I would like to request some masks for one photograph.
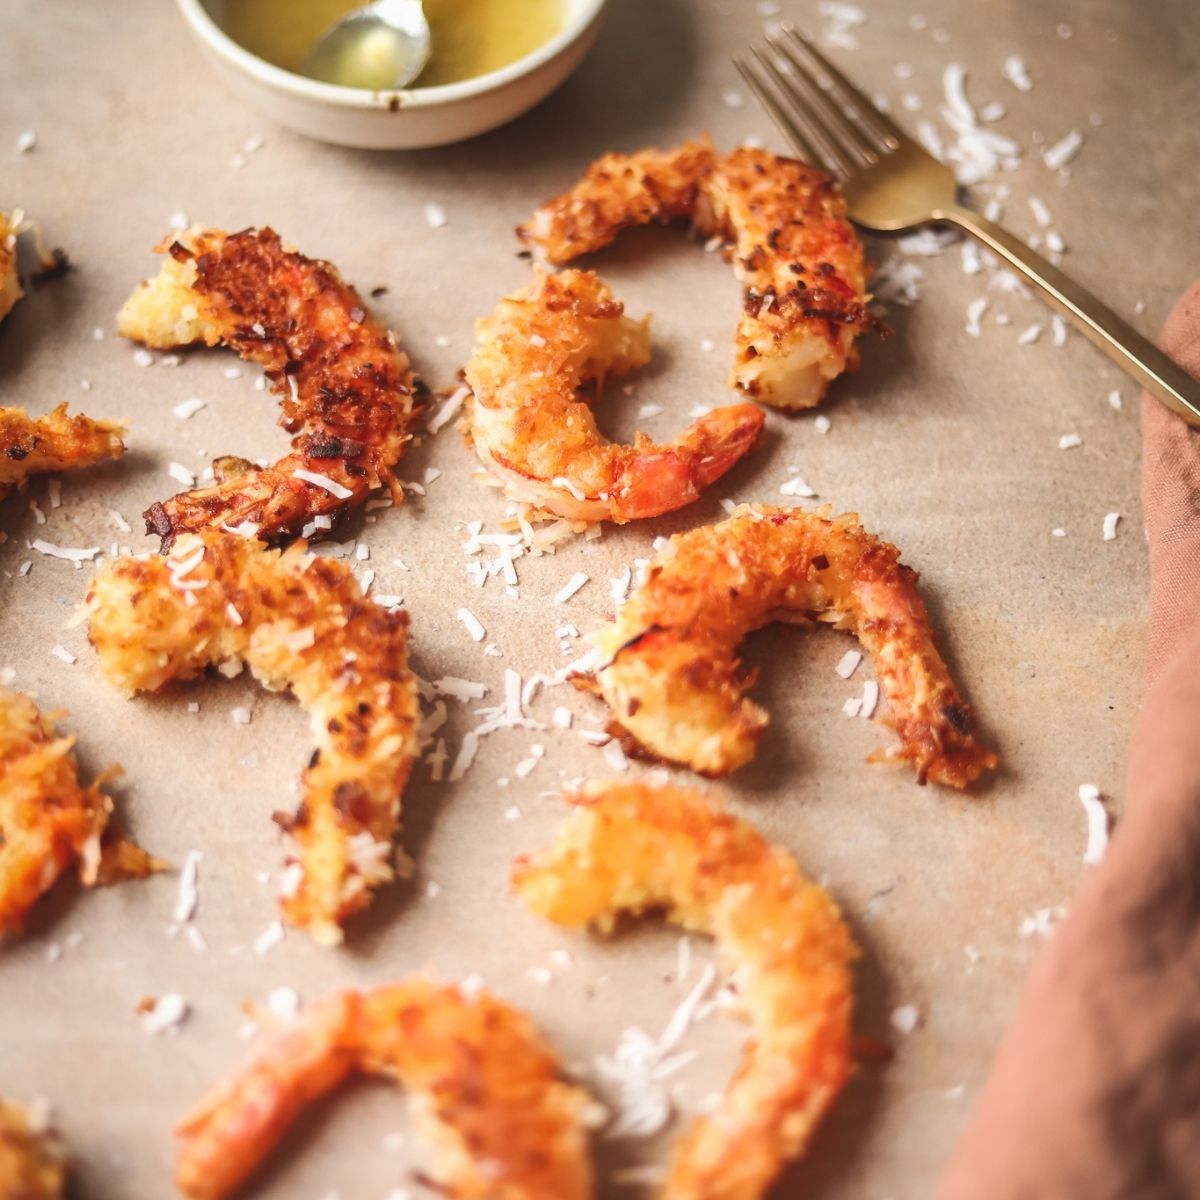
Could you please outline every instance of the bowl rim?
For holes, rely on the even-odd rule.
[[[402,112],[408,109],[435,107],[468,99],[497,89],[534,71],[557,56],[585,34],[608,0],[577,0],[578,10],[559,33],[526,55],[497,70],[459,82],[423,88],[374,90],[332,84],[310,79],[274,65],[247,50],[226,33],[208,11],[203,0],[177,0],[177,5],[189,27],[215,53],[239,70],[274,88],[308,100],[348,108]]]

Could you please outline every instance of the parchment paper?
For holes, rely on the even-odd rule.
[[[510,128],[445,151],[373,156],[303,141],[242,106],[203,63],[171,4],[4,1],[0,208],[25,207],[70,254],[76,270],[22,301],[0,331],[0,402],[43,412],[64,399],[94,415],[130,420],[125,461],[63,480],[61,509],[50,509],[45,480],[0,505],[0,662],[48,708],[68,707],[86,770],[123,763],[118,807],[138,839],[176,864],[202,849],[197,925],[209,949],[168,933],[178,884],[172,876],[83,895],[62,885],[40,906],[24,940],[0,950],[0,1093],[49,1099],[78,1158],[81,1195],[146,1200],[171,1195],[172,1124],[219,1076],[251,1054],[239,1005],[290,985],[308,1002],[339,986],[381,983],[429,965],[451,980],[476,971],[504,997],[532,1011],[565,1060],[586,1072],[630,1024],[657,1034],[698,974],[676,980],[676,933],[647,923],[606,944],[540,924],[505,894],[509,858],[546,843],[564,812],[554,796],[563,779],[612,775],[602,754],[577,736],[603,718],[599,703],[561,687],[531,706],[542,721],[561,703],[576,713],[575,730],[494,734],[461,784],[434,784],[420,766],[405,797],[405,846],[418,862],[416,879],[385,890],[339,951],[321,950],[297,932],[262,955],[252,945],[273,921],[281,845],[269,812],[289,807],[309,747],[302,713],[244,679],[208,682],[128,703],[101,681],[82,628],[65,628],[91,573],[29,551],[28,540],[148,549],[138,513],[177,489],[168,462],[200,470],[215,454],[274,455],[286,445],[273,403],[227,353],[191,353],[180,366],[139,367],[112,327],[121,299],[157,265],[148,252],[176,213],[229,228],[270,223],[308,254],[329,258],[363,290],[389,288],[376,304],[434,387],[450,385],[469,352],[473,319],[529,277],[510,229],[598,153],[709,132],[724,146],[750,135],[780,145],[762,113],[721,100],[738,83],[727,57],[763,27],[752,1],[616,0],[597,50],[558,95]],[[845,683],[832,671],[847,641],[780,628],[755,637],[748,656],[763,669],[756,693],[775,718],[756,761],[719,790],[836,893],[863,946],[857,1031],[899,1043],[891,1065],[866,1064],[779,1194],[899,1200],[927,1195],[966,1116],[1040,939],[1019,929],[1040,910],[1066,904],[1086,868],[1079,783],[1096,783],[1119,812],[1125,740],[1134,715],[1145,606],[1145,556],[1137,507],[1134,387],[1077,337],[1018,347],[1016,334],[1048,311],[960,273],[957,251],[928,260],[919,304],[891,312],[892,340],[865,342],[863,370],[839,383],[824,407],[832,429],[773,415],[761,448],[691,510],[519,561],[519,599],[467,578],[461,521],[499,528],[504,502],[472,481],[475,462],[451,426],[416,447],[400,467],[405,479],[440,470],[427,495],[338,536],[366,541],[378,591],[401,594],[413,617],[413,663],[426,678],[454,675],[485,681],[496,700],[506,666],[527,675],[563,664],[556,627],[592,628],[611,613],[609,581],[661,535],[721,517],[720,497],[777,502],[790,464],[837,510],[855,510],[915,566],[958,677],[1004,763],[993,785],[971,797],[915,786],[909,774],[862,761],[892,735],[840,711],[867,673]],[[1037,229],[1025,198],[1040,195],[1069,247],[1068,268],[1149,333],[1195,273],[1196,14],[1185,1],[952,5],[923,3],[924,29],[911,28],[912,6],[877,3],[840,57],[873,92],[916,95],[933,116],[948,62],[966,63],[974,102],[1002,99],[1026,162],[1009,175],[1008,223],[1028,235]],[[654,311],[655,360],[629,397],[612,388],[603,423],[628,437],[642,403],[665,406],[644,428],[667,437],[694,404],[722,404],[739,294],[727,268],[674,231],[629,235],[596,263],[632,312]],[[406,1125],[398,1097],[371,1086],[352,1089],[299,1128],[253,1195],[375,1197],[411,1183],[419,1152],[382,1141]],[[700,1058],[677,1078],[685,1113],[721,1084],[735,1060],[741,1028],[716,1017],[688,1035]],[[192,1010],[178,1034],[147,1035],[133,1011],[141,996],[180,992]],[[679,1122],[660,1140],[597,1141],[603,1173],[662,1158]],[[1075,126],[1087,137],[1065,185],[1041,162],[1035,132],[1049,145]],[[454,616],[467,605],[502,654],[486,658]],[[1021,94],[1000,73],[1006,54],[1023,54],[1036,86]],[[977,339],[965,332],[965,305],[985,293],[993,303]],[[908,1038],[889,1029],[889,1013],[911,1003],[922,1023]],[[591,581],[563,606],[550,599],[577,569]],[[535,741],[547,754],[525,781],[513,771]],[[475,718],[451,705],[451,753]],[[422,214],[429,201],[444,206],[449,223],[431,231]],[[207,406],[187,422],[170,410],[193,395]],[[1117,539],[1101,540],[1104,513],[1122,514]],[[829,24],[807,3],[793,13],[817,30]],[[39,136],[30,154],[13,150],[24,129]],[[56,643],[79,655],[73,666],[51,656]],[[237,705],[253,709],[249,727],[231,721]],[[118,533],[109,508],[135,527]]]

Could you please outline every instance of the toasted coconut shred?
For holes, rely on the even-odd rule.
[[[399,827],[400,800],[417,747],[418,706],[416,681],[407,664],[408,615],[403,611],[383,609],[363,596],[349,566],[333,558],[311,556],[301,542],[281,554],[251,540],[213,530],[180,536],[168,557],[123,557],[106,564],[95,576],[86,599],[90,638],[107,679],[127,695],[161,689],[169,680],[194,678],[208,667],[245,664],[270,691],[290,688],[309,713],[317,747],[302,778],[301,803],[293,816],[276,818],[295,840],[301,872],[281,902],[285,917],[327,945],[342,940],[341,922],[369,903],[372,889],[394,878],[397,867],[393,841]]]
[[[120,771],[114,767],[87,788],[80,785],[73,748],[75,737],[56,735],[54,721],[59,714],[43,714],[30,696],[0,688],[0,937],[20,933],[26,916],[38,899],[73,865],[85,887],[147,876],[166,866],[133,843],[110,838],[103,842],[114,803],[100,788]]]
[[[343,992],[310,1007],[279,1030],[262,1054],[209,1095],[175,1130],[181,1141],[177,1185],[190,1200],[218,1200],[235,1192],[254,1172],[303,1107],[336,1088],[352,1073],[382,1076],[412,1090],[417,1125],[437,1150],[433,1185],[446,1196],[525,1200],[585,1200],[593,1194],[586,1128],[591,1103],[584,1090],[562,1081],[557,1059],[536,1034],[530,1019],[477,986],[443,986],[427,979],[417,978],[368,992]]]
[[[513,888],[532,910],[559,924],[611,930],[620,915],[665,907],[669,918],[687,929],[713,935],[754,1030],[744,1060],[716,1111],[695,1121],[675,1149],[662,1195],[667,1200],[699,1200],[720,1195],[727,1200],[755,1200],[763,1194],[787,1161],[801,1153],[849,1076],[854,944],[835,904],[824,890],[806,880],[790,856],[698,794],[671,787],[611,783],[590,785],[567,798],[574,808],[552,849],[514,863]],[[681,1008],[675,1019],[685,1025],[692,1012]],[[673,1046],[677,1035],[669,1028],[661,1042]],[[653,1124],[655,1112],[633,1114]]]
[[[146,510],[148,531],[159,534],[166,548],[181,531],[253,524],[265,541],[292,537],[316,516],[363,504],[372,491],[387,485],[398,504],[403,492],[391,472],[410,438],[415,383],[409,361],[389,332],[369,314],[357,292],[343,281],[333,266],[287,248],[270,228],[233,233],[195,227],[158,247],[169,255],[158,276],[135,290],[117,317],[121,334],[158,350],[197,344],[230,346],[246,359],[262,366],[283,407],[281,422],[294,436],[292,453],[269,468],[227,458],[216,461],[217,486],[181,493]]]

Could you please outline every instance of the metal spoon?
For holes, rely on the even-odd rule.
[[[377,0],[347,14],[322,36],[305,61],[303,72],[312,78],[339,85],[377,90],[402,88],[417,78],[427,63],[431,52],[431,33],[421,0]]]

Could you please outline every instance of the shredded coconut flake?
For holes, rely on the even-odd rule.
[[[196,480],[195,474],[185,466],[177,462],[171,461],[168,466],[168,472],[170,476],[185,487],[190,488],[194,487]]]
[[[173,413],[178,419],[185,420],[190,418],[206,406],[205,401],[197,397],[192,397],[173,407]]]
[[[891,1026],[904,1037],[914,1033],[921,1023],[921,1015],[917,1007],[911,1004],[907,1004],[898,1007],[892,1011],[889,1018]]]
[[[303,469],[298,469],[292,472],[294,477],[326,491],[338,499],[348,499],[353,495],[353,491],[325,475]]]
[[[1082,445],[1082,439],[1078,434],[1073,433],[1062,435],[1059,439],[1059,448],[1064,450],[1077,447]]]
[[[463,625],[473,640],[477,642],[483,641],[486,636],[486,629],[470,610],[464,607],[459,609],[456,615],[458,619]]]
[[[1105,515],[1102,528],[1103,540],[1107,541],[1114,540],[1116,537],[1118,524],[1120,520],[1120,514],[1116,512],[1110,512]]]
[[[1100,862],[1104,855],[1109,837],[1109,821],[1099,788],[1092,784],[1082,784],[1078,790],[1078,797],[1085,810],[1087,821],[1087,844],[1083,859],[1086,864],[1093,865]]]
[[[590,578],[588,574],[583,572],[575,572],[565,585],[554,596],[554,603],[559,604],[565,603],[584,587]]]
[[[1077,129],[1072,129],[1067,135],[1043,152],[1043,160],[1048,168],[1059,171],[1073,160],[1083,145],[1083,134]]]
[[[62,546],[39,539],[26,543],[29,548],[43,555],[77,563],[93,560],[100,551],[100,547],[78,548]]]
[[[836,673],[843,679],[850,679],[862,661],[863,657],[862,652],[852,649],[846,651],[835,667]]]
[[[1012,55],[1006,58],[1003,65],[1003,72],[1006,79],[1020,91],[1025,92],[1032,90],[1032,83],[1025,62],[1020,56]]]
[[[183,997],[176,993],[168,993],[160,997],[151,999],[140,1007],[142,1024],[146,1032],[155,1035],[165,1032],[176,1032],[189,1013],[189,1005]]]
[[[198,906],[198,868],[204,857],[200,850],[190,850],[188,854],[179,881],[177,899],[173,914],[174,920],[181,925],[191,921]]]

